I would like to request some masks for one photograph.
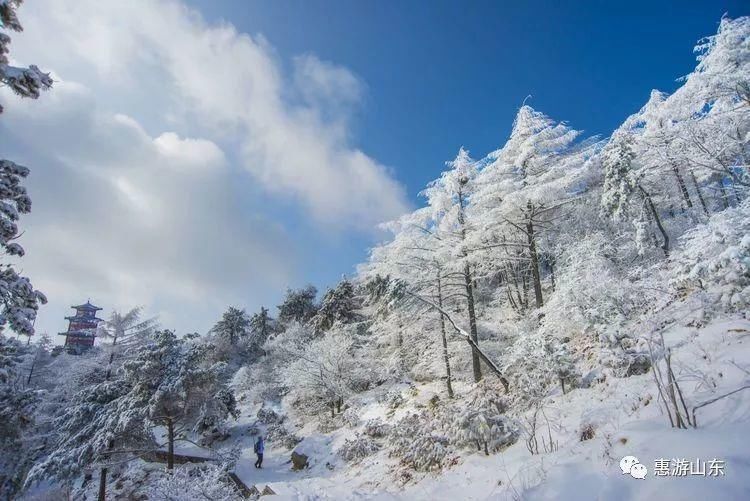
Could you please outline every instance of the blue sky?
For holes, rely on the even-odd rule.
[[[715,33],[721,14],[746,15],[750,9],[743,1],[667,2],[548,2],[137,0],[124,2],[33,0],[19,10],[25,33],[13,35],[12,58],[54,72],[55,86],[38,101],[20,101],[1,88],[0,151],[33,170],[27,183],[34,202],[33,212],[22,220],[26,251],[21,268],[51,300],[39,315],[38,328],[53,333],[64,329],[68,306],[90,299],[109,311],[141,305],[179,332],[206,332],[229,304],[256,309],[277,304],[287,286],[298,287],[310,282],[324,290],[366,258],[368,246],[384,236],[372,231],[376,224],[419,204],[417,194],[464,145],[478,158],[504,144],[516,110],[530,93],[532,106],[591,134],[607,134],[646,101],[652,88],[670,91],[696,65],[692,49],[698,38]]]
[[[608,135],[622,120],[645,103],[653,87],[669,92],[679,84],[675,80],[695,67],[694,44],[700,37],[713,34],[723,13],[736,17],[750,13],[750,4],[741,0],[671,1],[521,1],[361,1],[321,0],[283,1],[190,0],[210,19],[227,20],[247,33],[262,33],[285,59],[308,51],[349,68],[367,84],[367,98],[357,117],[355,138],[362,149],[392,168],[413,199],[462,145],[479,157],[500,146],[508,135],[515,112],[528,94],[532,106],[589,133]]]

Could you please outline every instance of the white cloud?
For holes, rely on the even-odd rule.
[[[166,132],[155,138],[153,142],[161,155],[178,166],[187,166],[193,168],[205,168],[223,165],[225,160],[223,151],[217,145],[211,141],[199,138],[195,139],[189,138],[182,139],[175,132]]]
[[[43,316],[56,324],[67,304],[85,294],[120,307],[147,302],[186,329],[197,317],[202,328],[226,304],[259,304],[271,289],[279,290],[292,281],[301,263],[282,222],[272,221],[253,200],[263,193],[300,204],[300,217],[308,217],[327,230],[367,230],[407,208],[402,188],[386,167],[349,144],[348,122],[365,86],[349,71],[308,54],[295,59],[293,75],[284,75],[274,51],[262,37],[239,33],[230,24],[208,25],[198,13],[173,0],[132,0],[125,2],[37,0],[24,4],[19,13],[26,32],[13,36],[13,58],[53,71],[57,80],[53,89],[36,102],[12,100],[6,90],[0,90],[7,112],[0,119],[0,145],[5,155],[33,167],[29,186],[34,202],[33,213],[21,222],[28,230],[23,242],[29,252],[22,264],[37,286],[54,300]],[[255,182],[244,184],[238,166],[250,174]]]

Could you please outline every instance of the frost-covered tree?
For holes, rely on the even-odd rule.
[[[435,224],[432,229],[440,244],[441,252],[446,256],[445,263],[446,273],[457,272],[462,277],[470,335],[474,345],[478,345],[477,317],[475,299],[475,278],[473,274],[471,258],[467,245],[467,235],[472,225],[467,216],[467,211],[471,197],[474,191],[477,172],[476,163],[462,147],[453,161],[447,162],[448,170],[444,171],[438,179],[430,183],[423,193],[426,198]],[[472,349],[472,369],[475,382],[479,381],[482,376],[479,353]]]
[[[53,353],[53,344],[49,335],[44,333],[34,345],[32,350],[32,354],[26,365],[25,385],[28,387],[33,385],[39,378],[48,376],[50,366],[54,360]]]
[[[240,340],[248,335],[250,328],[250,320],[244,310],[234,307],[230,307],[222,316],[221,320],[219,320],[211,330],[210,333],[232,346],[236,346]]]
[[[254,337],[253,344],[259,347],[274,333],[277,328],[276,321],[269,315],[269,311],[266,307],[261,307],[259,312],[253,314],[250,319],[249,328]]]
[[[452,418],[448,426],[448,431],[456,445],[474,447],[488,455],[503,449],[515,443],[519,435],[518,426],[509,418],[505,415],[508,409],[506,402],[495,389],[486,385],[479,385],[461,406],[450,411]]]
[[[683,294],[693,290],[703,291],[710,298],[710,302],[727,311],[746,311],[750,304],[750,201],[745,200],[739,207],[728,209],[713,216],[706,224],[698,226],[688,231],[680,240],[680,247],[673,261],[676,272],[672,283]]]
[[[354,322],[358,319],[357,311],[360,306],[358,298],[356,297],[354,287],[351,281],[344,279],[333,288],[327,291],[322,300],[318,310],[311,320],[313,327],[318,331],[326,331],[332,328],[336,324],[346,324]]]
[[[49,89],[53,83],[49,74],[44,73],[36,66],[22,67],[10,66],[8,58],[11,40],[7,32],[11,31],[18,32],[23,30],[18,18],[16,10],[22,4],[22,0],[2,0],[0,4],[0,83],[7,86],[17,95],[34,99],[39,97],[41,91]],[[4,110],[0,105],[0,114]]]
[[[289,353],[290,363],[281,370],[285,383],[304,406],[313,412],[320,412],[326,409],[330,410],[332,416],[341,411],[345,399],[352,391],[352,382],[359,368],[353,355],[353,339],[339,330],[332,330],[321,337],[317,337],[307,342],[294,345],[288,343],[282,348]]]
[[[107,347],[109,354],[109,359],[107,373],[110,374],[115,368],[115,361],[125,352],[136,349],[151,338],[158,326],[158,320],[154,318],[142,319],[142,308],[136,307],[123,314],[117,311],[113,311],[108,320],[101,326],[97,334],[100,339],[106,339],[110,341]]]
[[[156,426],[165,427],[168,452],[168,468],[172,469],[174,465],[174,444],[189,432],[200,432],[236,413],[234,398],[226,387],[224,374],[225,364],[212,364],[208,359],[206,345],[178,339],[172,331],[165,330],[156,332],[153,341],[140,348],[131,359],[123,363],[122,376],[129,391],[118,399],[118,406],[125,412],[140,415],[147,428],[153,431]]]
[[[150,499],[157,499],[165,501],[238,501],[245,499],[234,484],[225,470],[215,465],[187,465],[177,467],[173,471],[157,473],[156,478],[149,483],[147,493]]]
[[[34,289],[27,277],[19,275],[11,265],[0,263],[0,298],[2,305],[0,312],[0,328],[8,327],[19,334],[30,336],[34,333],[33,324],[40,304],[46,303],[46,297],[40,292]],[[20,181],[30,173],[27,168],[6,160],[0,160],[0,246],[7,256],[23,256],[24,250],[15,240],[20,236],[17,223],[20,214],[27,213],[31,211],[31,201]]]
[[[437,359],[433,357],[425,357],[424,344],[431,352],[440,353],[449,397],[453,397],[452,380],[446,320],[440,311],[415,300],[413,295],[417,294],[430,299],[440,308],[446,307],[462,297],[465,287],[462,271],[445,271],[445,260],[444,247],[435,233],[429,229],[434,226],[429,207],[405,215],[383,226],[393,233],[393,240],[372,249],[368,263],[360,268],[360,273],[368,281],[366,286],[375,296],[381,315],[372,327],[372,331],[385,330],[386,334],[392,331],[394,324],[398,330],[396,347],[399,360],[403,361],[410,347],[415,349],[417,358],[429,363]],[[404,346],[403,331],[405,325],[410,325],[420,336]],[[440,343],[436,343],[436,337],[430,333],[439,325]],[[399,283],[408,286],[409,294],[399,287]]]
[[[20,236],[17,223],[21,214],[29,213],[31,209],[31,200],[21,182],[29,175],[29,169],[8,160],[0,159],[0,247],[7,256],[24,256],[24,249],[15,241]],[[0,311],[0,329],[8,326],[17,333],[28,336],[34,333],[33,325],[39,305],[46,303],[46,298],[42,293],[34,289],[27,277],[19,275],[13,267],[7,264],[0,264],[0,300],[2,304]],[[16,11],[21,4],[21,0],[3,0],[0,4],[0,83],[7,86],[20,97],[38,98],[41,90],[45,90],[52,86],[52,79],[33,65],[26,68],[11,66],[8,59],[10,39],[8,31],[22,32],[22,27],[18,19]],[[4,110],[0,104],[0,114]]]
[[[26,482],[27,486],[50,478],[63,480],[76,478],[86,469],[99,467],[103,469],[99,492],[99,499],[106,499],[106,475],[108,466],[128,458],[131,454],[122,451],[133,449],[153,448],[156,442],[146,432],[144,414],[141,408],[131,405],[123,406],[123,399],[132,389],[133,381],[125,379],[119,372],[106,377],[106,366],[100,365],[88,374],[89,382],[78,390],[60,409],[53,422],[54,432],[51,436],[48,455],[36,463],[29,473]],[[113,449],[113,444],[117,444],[119,450]]]
[[[541,263],[543,235],[551,229],[552,221],[559,218],[560,207],[578,196],[585,186],[581,178],[586,162],[596,148],[594,141],[578,141],[580,133],[563,122],[557,122],[527,105],[523,105],[516,116],[510,137],[503,147],[492,154],[492,161],[482,171],[476,182],[477,187],[470,210],[475,230],[470,234],[471,247],[480,251],[476,259],[484,263],[484,275],[492,276],[502,270],[502,281],[513,282],[516,296],[524,310],[528,301],[528,289],[533,288],[535,308],[540,308],[544,305]],[[509,289],[509,300],[515,301]]]
[[[318,307],[315,301],[317,294],[317,289],[311,285],[305,287],[297,290],[288,289],[282,304],[278,306],[279,313],[278,317],[279,321],[285,324],[292,322],[304,323],[308,321],[316,314]]]
[[[34,422],[34,413],[38,398],[35,392],[24,385],[23,363],[28,354],[28,347],[12,339],[7,339],[0,334],[0,496],[11,499],[18,490],[23,480],[24,466],[23,435]]]
[[[633,198],[638,196],[637,189],[637,179],[634,171],[633,160],[635,156],[632,146],[633,138],[623,133],[612,138],[602,152],[604,177],[601,199],[602,210],[608,215],[618,220],[626,219],[629,213]]]
[[[434,417],[425,412],[408,415],[395,423],[390,431],[388,439],[391,446],[390,455],[399,457],[402,464],[418,471],[433,471],[441,469],[449,453],[449,440],[447,435],[433,418]]]

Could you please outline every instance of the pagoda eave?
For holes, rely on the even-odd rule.
[[[76,316],[63,317],[67,320],[77,322],[102,322],[105,320],[97,317],[86,316],[82,316],[74,315]]]
[[[80,337],[93,338],[97,337],[95,333],[88,333],[84,331],[69,331],[67,332],[62,332],[57,334],[57,335],[74,337]]]

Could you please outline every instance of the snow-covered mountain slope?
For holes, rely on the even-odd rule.
[[[334,452],[364,427],[346,427],[327,434],[311,434],[296,447],[310,456],[311,468],[300,472],[290,470],[289,451],[282,447],[271,448],[266,455],[266,467],[260,471],[253,468],[252,444],[246,445],[236,471],[247,485],[277,485],[291,499],[610,499],[632,500],[701,498],[706,499],[747,499],[750,494],[750,455],[746,438],[750,432],[750,387],[694,411],[698,428],[672,429],[660,400],[652,371],[627,378],[609,378],[592,386],[550,396],[543,407],[551,428],[542,431],[556,444],[553,452],[530,455],[522,439],[503,451],[489,456],[467,449],[455,457],[454,464],[438,472],[412,474],[411,479],[399,475],[398,461],[388,457],[388,447],[354,465],[347,465]],[[663,331],[666,344],[672,349],[673,368],[691,414],[696,406],[750,384],[750,321],[740,318],[715,320],[702,327],[692,327],[698,314],[684,303],[672,311],[677,319]],[[391,422],[425,405],[441,389],[432,384],[403,386],[404,403],[394,410],[378,401],[374,392],[362,396],[361,421],[378,418]],[[649,469],[645,480],[621,472],[620,459],[631,454]],[[705,463],[705,475],[672,475],[678,460]],[[656,475],[655,461],[670,460],[669,476]],[[713,460],[723,461],[723,469],[709,470]],[[593,436],[582,441],[582,432],[588,429]]]

